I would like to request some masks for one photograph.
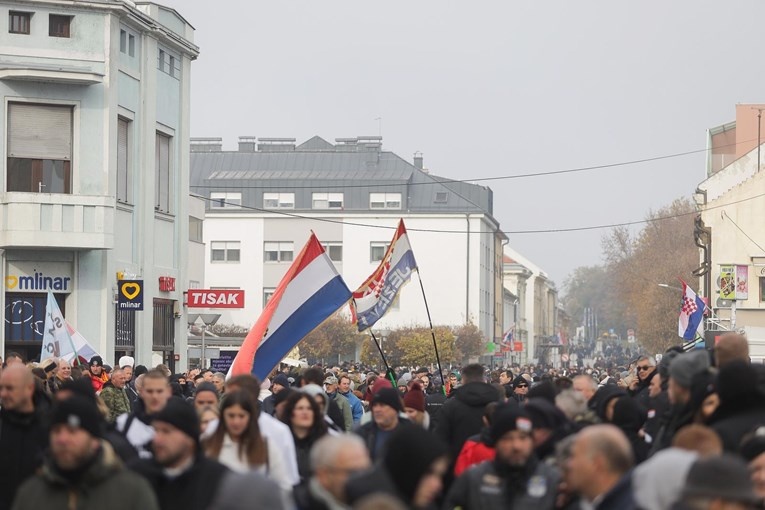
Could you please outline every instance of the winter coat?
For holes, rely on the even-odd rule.
[[[650,409],[650,386],[652,379],[658,375],[658,368],[655,368],[645,380],[639,382],[634,390],[628,390],[628,394],[644,409]]]
[[[141,460],[129,467],[145,478],[149,483],[157,496],[161,510],[207,510],[216,494],[221,481],[229,470],[221,464],[199,453],[195,458],[191,467],[177,477],[169,478],[164,474],[163,469],[155,460]]]
[[[117,389],[110,381],[103,386],[100,396],[109,411],[108,422],[113,423],[117,417],[123,414],[130,413],[131,409],[131,404],[125,389]]]
[[[436,392],[426,394],[425,399],[425,410],[430,418],[430,430],[434,430],[441,417],[441,411],[446,401],[448,400],[446,395],[444,395],[440,390]],[[452,390],[452,394],[458,389]]]
[[[12,510],[66,509],[89,510],[102,510],[106,505],[112,510],[159,510],[157,500],[148,482],[125,467],[108,444],[103,442],[94,462],[75,480],[71,481],[64,477],[49,458],[40,474],[28,480],[19,488]]]
[[[593,510],[635,510],[636,506],[633,495],[632,488],[632,477],[630,471],[609,491],[604,495],[602,500],[598,504],[593,507]]]
[[[444,510],[459,508],[463,510],[488,510],[512,508],[514,510],[550,510],[554,508],[560,476],[556,469],[533,458],[526,463],[525,472],[512,484],[519,489],[510,488],[508,479],[496,462],[487,461],[468,470],[454,482],[446,497]]]
[[[623,397],[618,400],[614,407],[612,424],[620,428],[631,444],[636,464],[643,462],[647,457],[651,446],[645,442],[644,438],[640,437],[639,433],[645,421],[645,414],[638,402],[631,398]]]
[[[346,432],[350,432],[353,427],[353,416],[351,406],[349,400],[341,395],[337,392],[328,395],[337,405],[343,417],[343,423],[339,424]]]
[[[151,418],[146,414],[143,401],[139,399],[134,407],[134,412],[118,416],[115,422],[115,429],[124,435],[130,443],[136,450],[141,458],[147,459],[153,457],[152,449],[151,443],[154,437],[154,429],[151,425]]]
[[[10,508],[17,490],[23,481],[34,474],[43,461],[43,455],[48,443],[48,432],[44,424],[44,415],[38,411],[30,414],[23,414],[3,409],[0,413],[0,510],[6,510]]]
[[[102,390],[104,386],[109,380],[108,375],[104,372],[99,376],[95,376],[89,373],[86,375],[90,378],[94,391],[98,394]]]
[[[490,461],[494,460],[496,452],[493,446],[489,446],[490,441],[488,428],[485,428],[480,435],[472,436],[465,442],[456,460],[454,470],[455,476],[459,476],[465,471],[471,467],[486,461]]]
[[[718,376],[718,392],[720,399],[720,405],[710,418],[709,423],[722,440],[724,451],[736,452],[740,445],[741,438],[759,426],[765,425],[765,368],[761,365],[751,365],[743,362],[735,361],[723,367]]]
[[[373,419],[371,421],[363,425],[354,432],[361,437],[365,444],[372,460],[375,461],[382,458],[385,453],[385,444],[383,443],[380,448],[376,448],[377,441],[377,437],[380,431]],[[387,432],[388,438],[395,432],[401,428],[413,426],[410,421],[400,416],[399,417],[399,424],[392,430]]]
[[[501,396],[496,388],[486,383],[480,382],[470,382],[456,389],[443,406],[434,431],[451,449],[451,458],[456,459],[463,445],[468,438],[481,432],[484,425],[482,420],[486,404],[499,401]]]
[[[357,425],[360,421],[364,413],[364,409],[360,399],[352,392],[342,393],[338,391],[339,394],[348,400],[351,407],[353,423]]]

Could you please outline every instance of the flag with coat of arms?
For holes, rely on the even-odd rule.
[[[682,279],[683,293],[682,304],[679,316],[678,331],[679,336],[686,340],[693,340],[696,336],[699,328],[702,322],[706,306],[704,302]]]
[[[353,318],[360,332],[371,327],[386,314],[402,286],[410,280],[412,272],[417,269],[417,265],[403,220],[401,218],[392,241],[378,267],[370,277],[354,292],[351,307]]]

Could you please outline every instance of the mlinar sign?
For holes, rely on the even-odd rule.
[[[53,261],[41,261],[37,262],[25,261],[9,261],[4,282],[4,288],[6,292],[46,292],[50,290],[55,293],[72,293],[74,285],[72,263]]]
[[[187,305],[191,308],[244,308],[244,290],[218,290],[196,289],[189,289],[187,293]]]

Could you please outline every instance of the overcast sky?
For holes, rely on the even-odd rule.
[[[706,148],[706,129],[733,120],[735,103],[765,101],[765,67],[757,63],[762,42],[765,1],[549,1],[543,2],[471,1],[245,1],[159,0],[177,9],[195,28],[201,55],[192,67],[191,136],[222,136],[226,147],[234,150],[237,136],[294,137],[302,141],[316,134],[328,139],[378,133],[380,116],[384,147],[410,160],[415,151],[424,152],[425,164],[435,175],[458,179],[519,174],[618,162]],[[574,227],[643,219],[647,212],[691,193],[706,174],[704,153],[651,163],[569,175],[492,182],[496,217],[505,231]],[[510,236],[510,244],[548,272],[560,286],[573,268],[601,262],[600,231]]]

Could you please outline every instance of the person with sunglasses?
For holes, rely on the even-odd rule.
[[[636,400],[636,402],[646,409],[650,409],[650,387],[652,379],[657,376],[656,363],[655,359],[650,356],[641,356],[637,359],[636,368],[637,377],[633,379],[628,389],[628,393]]]
[[[518,375],[513,381],[512,385],[513,387],[513,393],[512,398],[516,400],[519,404],[525,402],[528,392],[529,388],[529,384],[528,380],[521,375]]]

